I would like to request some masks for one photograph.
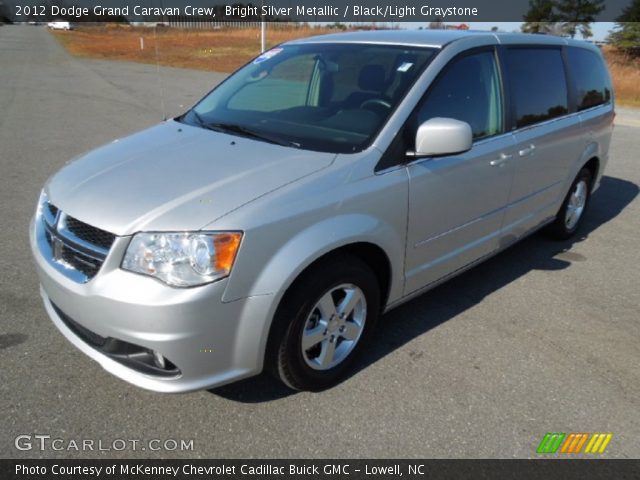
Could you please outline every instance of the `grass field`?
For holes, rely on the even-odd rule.
[[[605,56],[607,60],[612,78],[617,102],[622,105],[640,107],[640,58],[633,59],[609,47],[605,49]]]
[[[218,30],[193,30],[166,28],[129,27],[113,24],[105,27],[79,27],[71,32],[59,31],[52,32],[70,53],[79,56],[150,63],[203,70],[222,72],[231,72],[247,62],[260,53],[260,29],[225,28]],[[324,28],[295,27],[277,29],[268,28],[267,38],[269,47],[291,39],[327,33],[336,31]],[[145,48],[140,48],[142,39]]]
[[[112,24],[104,27],[79,26],[77,30],[66,32],[57,30],[54,34],[70,53],[79,56],[150,63],[211,71],[230,72],[247,62],[259,53],[260,45],[260,30],[254,29],[187,30],[182,29],[133,27]],[[605,53],[612,75],[617,102],[622,105],[640,107],[640,59],[631,60],[608,46]],[[287,40],[320,34],[336,32],[334,29],[303,27],[274,28],[268,25],[267,32],[268,48]]]

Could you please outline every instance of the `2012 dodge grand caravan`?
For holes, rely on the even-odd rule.
[[[576,232],[607,164],[614,109],[610,80],[599,50],[583,42],[545,36],[439,31],[387,31],[337,34],[289,42],[265,52],[230,76],[185,114],[91,152],[57,172],[44,186],[29,233],[46,310],[57,327],[73,344],[118,377],[152,391],[179,392],[212,387],[257,374],[265,367],[293,389],[321,390],[339,381],[371,334],[379,315],[487,258],[542,226],[561,239]]]

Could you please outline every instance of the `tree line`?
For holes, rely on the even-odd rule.
[[[545,33],[554,35],[574,37],[579,32],[585,40],[593,36],[591,25],[605,8],[605,0],[529,0],[529,11],[524,16],[521,31],[529,33]],[[615,46],[633,55],[640,56],[640,0],[633,0],[616,19],[615,27],[608,37],[608,41]]]

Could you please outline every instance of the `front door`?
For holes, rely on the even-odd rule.
[[[434,282],[492,252],[498,247],[500,232],[513,178],[514,139],[510,133],[505,133],[501,82],[495,53],[493,49],[480,51],[456,58],[448,65],[427,93],[416,113],[416,126],[433,117],[454,118],[471,124],[475,143],[470,151],[452,156],[420,159],[407,165],[409,184],[409,212],[407,237],[405,294],[411,293]]]

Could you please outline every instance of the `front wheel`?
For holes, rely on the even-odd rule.
[[[313,267],[299,278],[284,298],[275,319],[272,333],[273,355],[270,368],[283,383],[295,390],[321,390],[337,384],[348,371],[355,357],[369,338],[380,312],[380,287],[373,271],[362,260],[346,255],[331,259]]]
[[[578,229],[583,219],[589,203],[592,183],[592,175],[590,169],[584,168],[580,170],[574,181],[555,219],[549,226],[548,231],[554,237],[561,240],[567,239],[573,235]]]

